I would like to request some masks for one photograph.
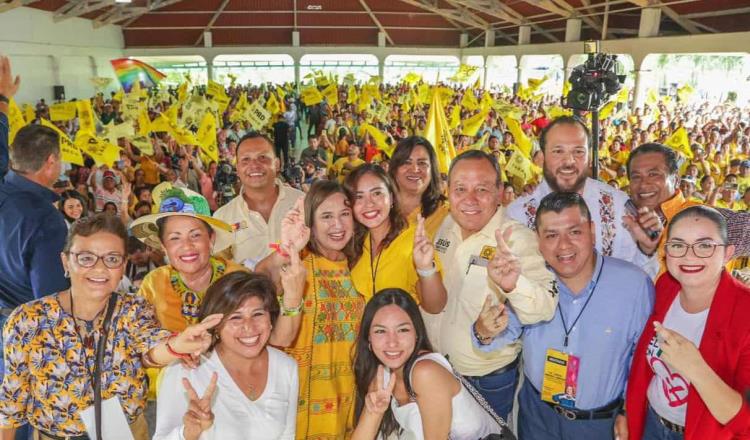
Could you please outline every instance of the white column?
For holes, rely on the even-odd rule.
[[[638,37],[641,38],[658,36],[661,14],[661,8],[645,8],[641,10],[641,14]]]
[[[570,18],[566,20],[565,42],[575,42],[581,40],[581,34],[582,20],[579,18]]]
[[[488,28],[485,32],[485,40],[484,47],[491,47],[495,46],[495,31]]]
[[[523,25],[519,26],[518,40],[518,44],[521,45],[529,44],[530,43],[531,33],[531,27],[528,25]]]
[[[203,37],[204,47],[208,48],[212,47],[212,33],[211,31],[207,31],[203,33]]]
[[[469,34],[467,33],[461,33],[460,36],[459,43],[459,47],[463,48],[468,46],[469,36]]]
[[[301,46],[300,45],[300,35],[299,31],[293,31],[292,34],[292,46],[297,47]]]
[[[378,47],[385,47],[386,45],[386,34],[383,32],[378,32]]]

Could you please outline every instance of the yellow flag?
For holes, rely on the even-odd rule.
[[[431,90],[428,84],[423,84],[418,87],[417,92],[417,102],[414,104],[427,104],[430,100],[430,96]]]
[[[520,151],[525,157],[531,157],[532,144],[530,139],[526,135],[521,128],[519,123],[516,119],[507,116],[503,116],[503,119],[508,127],[508,129],[514,137],[515,143],[518,147]]]
[[[25,120],[23,114],[16,104],[15,100],[11,97],[9,105],[9,113],[8,117],[9,123],[9,144],[12,144],[16,135],[19,130],[27,124],[27,120]]]
[[[225,95],[216,95],[212,96],[212,101],[216,104],[216,108],[219,113],[223,114],[228,106],[231,100],[231,98],[224,94]]]
[[[320,103],[323,99],[322,95],[319,91],[316,86],[310,86],[301,90],[301,98],[306,106],[311,106]]]
[[[153,146],[150,139],[146,136],[137,136],[130,139],[129,141],[131,144],[139,149],[141,154],[148,156],[154,155],[154,151]]]
[[[148,136],[152,130],[151,129],[151,121],[149,117],[148,111],[144,108],[139,112],[137,120],[138,124],[138,134],[144,136]]]
[[[655,90],[653,89],[649,89],[647,93],[647,97],[645,102],[651,106],[655,105],[658,101],[658,96]]]
[[[80,151],[73,143],[68,136],[48,120],[41,118],[41,125],[51,128],[58,134],[60,141],[60,148],[61,160],[76,165],[83,166],[84,164],[83,158]]]
[[[120,88],[115,94],[112,99],[121,102],[122,102],[124,96],[124,92],[122,88]]]
[[[563,97],[566,97],[570,91],[572,87],[572,85],[569,81],[565,81],[563,85],[562,94]]]
[[[457,105],[454,105],[452,109],[450,119],[449,126],[452,130],[456,128],[461,122],[460,116],[461,112],[461,107]]]
[[[352,104],[356,102],[358,97],[356,90],[356,88],[352,85],[350,85],[348,89],[347,96],[347,104]]]
[[[49,106],[49,113],[51,121],[66,121],[75,118],[77,109],[76,102],[67,102],[65,103],[59,103]]]
[[[617,100],[612,100],[604,105],[599,111],[599,120],[602,121],[606,119],[611,115],[617,104]]]
[[[438,168],[441,173],[447,174],[451,161],[456,155],[456,153],[452,138],[441,101],[439,93],[434,93],[432,99],[424,132],[424,137],[431,142],[434,147],[438,162]]]
[[[98,138],[94,135],[90,133],[78,133],[75,142],[76,147],[90,156],[99,165],[104,164],[111,167],[119,158],[120,154],[120,149],[116,146],[102,139]]]
[[[492,97],[488,91],[484,91],[480,104],[481,110],[485,111],[489,110],[492,106],[493,102],[493,98]]]
[[[418,74],[413,72],[409,72],[404,76],[403,81],[408,84],[411,85],[416,83],[422,80],[422,76]]]
[[[254,103],[249,106],[246,116],[248,120],[254,129],[259,131],[267,125],[271,119],[272,115],[261,106],[259,101],[255,101]]]
[[[627,87],[623,87],[619,92],[615,99],[617,103],[627,103],[628,101],[630,89]]]
[[[476,81],[475,82],[471,87],[471,89],[476,90],[480,89],[481,88],[481,84],[480,77],[477,77]]]
[[[213,161],[218,162],[219,158],[217,140],[216,134],[217,130],[217,124],[215,118],[211,112],[206,112],[198,129],[197,137],[202,154],[203,153]]]
[[[547,81],[548,77],[546,74],[544,77],[539,79],[533,78],[529,78],[527,81],[528,86],[527,90],[532,93],[538,91],[539,88]]]
[[[35,108],[28,104],[23,104],[22,109],[26,123],[32,123],[36,118],[36,113]]]
[[[572,116],[573,114],[572,110],[568,109],[564,109],[560,106],[556,106],[548,109],[547,111],[547,115],[550,120],[556,119],[562,116]]]
[[[463,64],[461,64],[458,69],[456,73],[452,76],[448,78],[450,81],[457,82],[464,82],[469,80],[470,78],[479,68],[478,66],[474,66]]]
[[[84,131],[92,133],[96,133],[96,128],[94,120],[94,115],[90,100],[86,99],[86,100],[77,101],[77,107],[79,122],[79,131]]]
[[[185,101],[187,99],[188,95],[188,82],[186,81],[182,83],[178,87],[177,91],[178,101],[181,103]]]
[[[510,176],[516,177],[523,181],[524,183],[530,180],[532,176],[531,165],[531,161],[523,154],[519,151],[515,150],[508,161],[505,167],[505,172]]]
[[[279,103],[274,93],[269,93],[269,97],[265,105],[265,109],[269,111],[272,115],[279,113],[280,109]]]
[[[487,113],[489,112],[481,111],[480,112],[470,117],[462,122],[462,127],[461,134],[468,136],[476,136],[478,131],[486,120]]]
[[[208,80],[208,84],[206,90],[206,94],[214,97],[221,96],[226,96],[226,92],[224,86],[221,84],[211,80]]]
[[[694,91],[693,87],[688,84],[686,84],[681,87],[677,89],[677,96],[680,102],[683,103],[687,102],[690,98],[693,95]]]
[[[387,135],[372,125],[367,123],[363,123],[360,127],[359,131],[360,135],[364,132],[368,133],[378,148],[390,157],[395,149],[395,145],[389,145],[387,142]]]
[[[322,91],[322,94],[325,98],[327,102],[330,106],[335,106],[338,102],[338,89],[336,83],[332,83]]]
[[[692,150],[690,145],[687,131],[684,127],[680,127],[666,140],[665,145],[670,147],[676,151],[681,153],[689,159],[693,158]]]
[[[461,102],[461,106],[468,110],[473,111],[479,108],[479,103],[474,94],[472,89],[468,89],[464,91],[464,93]]]

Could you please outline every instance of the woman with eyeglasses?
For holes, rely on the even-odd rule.
[[[102,214],[79,220],[73,224],[61,256],[63,266],[71,283],[70,289],[35,300],[20,306],[10,316],[3,330],[5,373],[0,390],[0,440],[13,440],[17,428],[27,423],[34,427],[40,440],[101,438],[100,432],[94,435],[91,420],[101,419],[98,428],[105,430],[114,427],[130,429],[135,440],[144,440],[149,437],[144,414],[147,387],[145,366],[165,366],[180,358],[196,357],[208,348],[211,342],[209,330],[221,321],[223,315],[213,315],[175,335],[162,328],[155,318],[153,308],[142,298],[114,293],[125,271],[127,230],[119,218]]]
[[[700,205],[690,207],[677,214],[668,225],[665,247],[667,271],[657,280],[655,306],[635,350],[628,383],[624,417],[619,417],[615,425],[615,436],[620,438],[657,440],[706,439],[750,439],[750,409],[741,396],[750,388],[750,320],[746,319],[750,306],[750,289],[733,278],[724,268],[733,255],[734,246],[727,243],[727,225],[721,214],[712,208]]]

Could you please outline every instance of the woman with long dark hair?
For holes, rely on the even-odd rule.
[[[418,216],[422,216],[425,220],[425,228],[429,236],[433,236],[449,212],[445,197],[441,190],[441,178],[436,154],[432,145],[428,140],[420,136],[410,136],[398,142],[390,161],[389,174],[396,184],[398,192],[398,199],[404,218],[412,225],[416,225]]]
[[[502,432],[502,428],[461,383],[446,358],[432,350],[418,306],[407,292],[400,289],[386,289],[377,293],[365,307],[354,357],[354,369],[357,391],[355,407],[358,423],[352,438],[356,440],[386,437],[395,433],[401,438],[428,439],[475,439]]]
[[[368,301],[376,291],[388,288],[400,288],[407,292],[429,313],[440,313],[445,305],[447,297],[440,272],[439,261],[435,258],[433,245],[426,232],[424,219],[418,215],[416,227],[410,227],[402,215],[395,185],[392,179],[378,165],[365,164],[352,171],[346,178],[345,186],[352,195],[352,206],[354,217],[357,221],[354,240],[354,254],[350,262],[352,278],[356,288]]]
[[[73,223],[79,219],[88,215],[87,201],[78,191],[72,190],[66,190],[61,195],[58,207],[64,218],[69,230]]]

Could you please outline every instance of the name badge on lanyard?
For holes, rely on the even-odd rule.
[[[576,396],[578,388],[577,382],[580,363],[580,358],[574,355],[563,352],[553,349],[547,349],[545,360],[541,398],[544,401],[556,404],[566,408],[575,408]]]

